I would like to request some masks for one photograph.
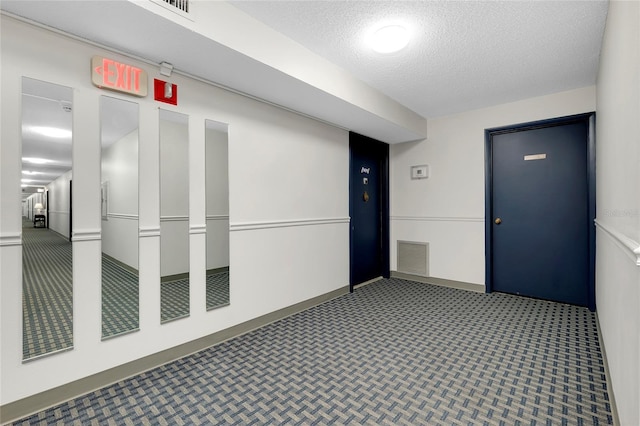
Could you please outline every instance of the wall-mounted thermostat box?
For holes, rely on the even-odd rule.
[[[411,169],[411,179],[425,179],[429,177],[429,165],[419,165],[417,166],[412,166]]]

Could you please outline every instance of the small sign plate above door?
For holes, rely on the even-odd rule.
[[[537,160],[541,160],[546,159],[546,154],[537,154],[533,155],[525,155],[524,158],[525,161]]]

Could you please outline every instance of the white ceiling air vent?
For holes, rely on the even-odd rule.
[[[182,11],[188,13],[189,11],[189,0],[163,0],[164,2],[169,4]]]
[[[429,244],[422,242],[415,242],[403,241],[397,240],[397,272],[424,277],[428,277],[428,264]]]

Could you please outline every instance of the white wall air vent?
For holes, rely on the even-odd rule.
[[[397,241],[397,272],[415,275],[417,276],[428,277],[428,266],[429,244],[422,242]]]
[[[177,8],[178,9],[183,11],[187,13],[189,12],[189,0],[163,0],[164,2],[169,4]]]

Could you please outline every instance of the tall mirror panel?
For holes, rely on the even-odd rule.
[[[206,169],[205,178],[206,200],[206,245],[207,265],[206,288],[206,306],[208,310],[230,304],[229,291],[229,197],[228,174],[228,125],[210,120],[206,120],[205,127],[205,159]]]
[[[22,77],[22,191],[23,309],[23,361],[73,348],[73,306],[71,225],[72,221],[72,106],[73,92],[71,88],[29,78]]]
[[[139,326],[138,243],[138,107],[136,103],[102,95],[100,102],[101,144],[101,201],[102,273],[102,339],[109,338],[136,330]]]
[[[189,182],[188,178],[189,172],[188,150],[189,140],[187,115],[160,109],[160,193],[161,271],[161,322],[166,322],[181,318],[189,315]]]

